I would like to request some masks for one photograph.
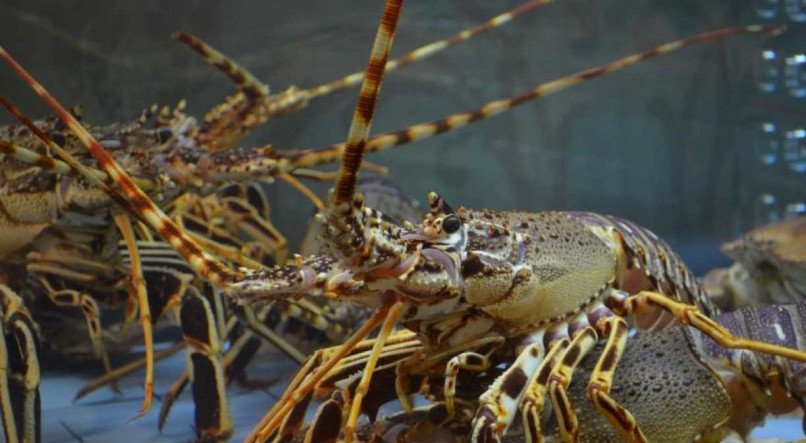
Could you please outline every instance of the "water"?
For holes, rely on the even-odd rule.
[[[561,1],[521,18],[502,29],[388,76],[372,132],[378,133],[468,109],[546,81],[665,42],[715,28],[768,20],[790,22],[789,32],[777,40],[746,35],[690,48],[588,83],[454,133],[368,159],[389,167],[391,177],[412,195],[423,196],[431,189],[441,192],[452,204],[500,209],[584,209],[619,215],[643,224],[671,242],[698,273],[726,263],[717,246],[745,229],[805,212],[806,180],[804,173],[804,52],[803,3],[793,0],[719,3],[658,0],[650,2],[609,0],[603,2]],[[76,1],[42,4],[12,0],[0,4],[0,42],[67,105],[82,103],[88,121],[103,123],[133,118],[152,102],[172,104],[186,97],[190,112],[199,116],[233,90],[227,79],[168,37],[174,29],[194,33],[243,64],[278,91],[290,85],[312,86],[364,67],[378,13],[378,2],[269,2],[250,0],[222,3],[111,2],[88,7]],[[305,109],[267,124],[244,143],[285,147],[317,147],[344,140],[356,93],[353,89],[318,100]],[[405,8],[394,52],[398,54],[487,19],[502,9],[501,2],[409,3]],[[286,185],[271,185],[272,218],[294,244],[300,237],[311,205]],[[34,117],[48,115],[40,103],[7,69],[0,69],[0,90]],[[138,424],[103,428],[120,421],[61,404],[55,409],[85,411],[87,424],[105,429],[98,438],[126,435]],[[185,404],[184,412],[177,411],[169,440],[190,437],[191,408]],[[46,441],[69,441],[54,415],[48,416]],[[251,396],[243,410],[255,411],[270,400]],[[62,399],[71,389],[46,387],[44,394]],[[135,412],[138,401],[130,401],[122,414],[122,422]],[[159,375],[164,386],[176,372]],[[147,435],[160,440],[149,421]]]

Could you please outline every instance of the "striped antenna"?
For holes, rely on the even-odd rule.
[[[197,37],[192,35],[180,32],[173,32],[171,37],[185,44],[200,55],[209,64],[216,67],[225,74],[235,83],[238,88],[254,98],[257,97],[268,97],[270,90],[268,86],[264,84],[250,72],[231,59]]]
[[[51,150],[64,159],[64,161],[60,161],[49,156],[40,154],[20,147],[14,144],[0,141],[3,151],[8,152],[14,157],[58,174],[72,175],[82,175],[94,185],[102,189],[108,193],[113,192],[109,187],[108,175],[102,171],[85,166],[64,150],[30,120],[12,103],[4,97],[0,96],[0,104],[4,107],[19,121],[31,131]]]
[[[388,58],[397,24],[402,6],[402,0],[388,0],[386,4],[378,29],[353,116],[348,135],[333,199],[333,203],[337,206],[344,203],[351,203],[354,196],[357,179],[357,174],[360,167],[364,151],[364,147],[370,128],[383,76],[385,64]]]
[[[85,145],[101,167],[120,188],[119,194],[135,212],[142,219],[185,258],[194,270],[213,284],[218,286],[242,278],[241,274],[231,270],[208,254],[190,237],[158,208],[143,191],[139,189],[133,180],[81,124],[24,69],[0,46],[0,55],[70,129]]]
[[[459,32],[451,36],[431,43],[416,49],[400,57],[387,61],[385,68],[386,73],[413,62],[425,59],[440,52],[445,49],[469,39],[484,32],[503,26],[518,16],[551,2],[553,0],[533,0],[492,18],[483,23]],[[338,90],[356,85],[363,79],[364,71],[359,71],[321,85],[300,91],[304,96],[306,100],[311,100]]]
[[[184,43],[200,55],[209,64],[217,68],[230,78],[238,88],[238,92],[226,98],[224,102],[217,105],[208,112],[194,137],[200,143],[212,151],[228,149],[233,146],[253,128],[269,120],[274,116],[298,108],[297,103],[303,99],[285,94],[270,95],[270,88],[264,84],[249,71],[225,55],[193,35],[174,31],[172,38]]]
[[[518,94],[502,99],[491,101],[473,110],[453,114],[437,120],[413,125],[397,131],[373,136],[367,140],[364,150],[370,153],[389,149],[396,146],[422,140],[445,132],[463,127],[471,123],[494,116],[514,108],[531,100],[538,99],[600,76],[637,64],[645,60],[666,54],[691,45],[739,34],[761,32],[776,34],[785,30],[785,25],[752,25],[750,26],[725,28],[699,34],[664,44],[645,51],[618,59],[610,63],[591,68],[541,84]],[[288,158],[293,167],[306,168],[336,161],[341,157],[347,144],[339,143],[324,148],[276,151],[278,155]]]
[[[205,116],[204,121],[196,137],[199,142],[212,150],[228,149],[251,129],[275,117],[298,109],[304,106],[311,100],[344,88],[356,85],[362,81],[364,72],[360,71],[309,89],[300,89],[293,87],[276,94],[270,94],[270,89],[249,71],[196,36],[180,32],[174,32],[171,37],[182,42],[197,53],[209,64],[220,70],[234,82],[239,91],[211,109]],[[477,35],[504,25],[520,15],[550,2],[552,0],[532,0],[524,4],[504,13],[498,15],[479,25],[462,31],[449,37],[428,44],[386,63],[385,73],[407,64],[430,57],[458,43],[463,42]]]

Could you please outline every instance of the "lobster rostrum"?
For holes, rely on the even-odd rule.
[[[294,297],[303,291],[319,292],[377,309],[373,315],[343,346],[309,360],[253,436],[260,441],[276,435],[282,424],[294,423],[296,409],[328,374],[346,356],[379,324],[380,332],[368,352],[354,395],[329,404],[350,409],[343,431],[344,439],[353,440],[355,427],[377,365],[395,324],[402,319],[424,345],[423,351],[398,362],[401,376],[396,380],[402,402],[408,393],[406,378],[437,364],[463,371],[485,370],[494,355],[511,354],[513,363],[482,396],[473,424],[472,438],[478,441],[499,440],[520,407],[531,439],[540,439],[539,414],[547,392],[557,411],[563,437],[573,440],[578,428],[566,391],[574,368],[601,335],[607,343],[586,390],[598,409],[626,438],[645,440],[630,413],[608,395],[615,367],[626,343],[628,326],[623,316],[634,315],[639,325],[658,328],[675,319],[703,330],[721,345],[751,349],[806,361],[806,353],[734,337],[697,308],[709,309],[694,280],[672,252],[652,234],[622,220],[585,213],[497,213],[450,209],[435,193],[429,196],[431,213],[416,230],[387,224],[380,213],[364,206],[361,198],[353,195],[381,77],[401,4],[392,0],[387,3],[344,153],[339,179],[324,216],[329,256],[295,259],[294,265],[257,271],[232,271],[215,260],[158,209],[104,150],[34,79],[14,63],[15,67],[90,150],[134,212],[176,248],[196,271],[235,297],[249,301]],[[620,67],[711,37],[766,29],[755,26],[724,30],[675,42],[629,58]],[[511,105],[507,100],[491,104],[484,110],[493,113]],[[585,73],[579,81],[611,71],[611,67]],[[451,396],[453,376],[446,377],[446,398]],[[544,88],[528,92],[530,98],[544,94]],[[460,122],[473,121],[474,115],[463,115]],[[338,438],[337,427],[324,437]],[[472,351],[487,348],[485,354]]]

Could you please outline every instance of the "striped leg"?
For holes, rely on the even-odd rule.
[[[250,238],[255,239],[263,245],[268,245],[274,254],[275,263],[282,264],[286,262],[288,251],[287,241],[281,233],[269,220],[269,207],[268,200],[260,182],[246,186],[242,185],[232,185],[222,191],[221,203],[224,216],[246,234]]]
[[[225,383],[221,353],[221,345],[214,313],[210,302],[191,285],[183,296],[180,313],[183,335],[188,346],[188,360],[192,383],[192,389],[195,406],[195,423],[199,439],[203,441],[225,439],[230,436],[233,430],[225,392]]]
[[[255,334],[272,344],[292,359],[301,364],[306,360],[306,356],[290,343],[270,328],[264,323],[269,312],[269,309],[263,308],[256,314],[251,308],[243,306],[234,306],[235,313],[242,322]]]
[[[536,375],[530,384],[520,403],[519,407],[522,416],[525,442],[532,443],[542,442],[541,417],[546,397],[547,386],[552,370],[558,363],[560,358],[568,347],[570,342],[568,338],[565,338],[553,341],[549,344],[549,349],[543,361],[538,368]]]
[[[112,215],[122,237],[126,244],[130,259],[130,291],[132,298],[136,298],[140,315],[140,322],[143,332],[146,362],[146,369],[144,385],[144,399],[137,416],[143,416],[149,411],[152,404],[153,394],[154,357],[152,321],[147,291],[133,229],[128,214],[118,212]]]
[[[247,438],[247,442],[264,441],[275,433],[286,416],[315,389],[317,385],[345,356],[349,355],[364,338],[381,323],[388,313],[388,307],[382,306],[341,346],[319,350],[311,356],[293,378],[286,389],[284,394],[272,407],[253,431]]]
[[[39,388],[40,374],[38,355],[39,345],[35,326],[28,312],[22,304],[22,299],[7,286],[0,283],[0,306],[2,306],[0,325],[2,336],[0,336],[0,410],[6,442],[14,443],[18,441],[29,442],[39,442],[41,438],[41,417]]]
[[[575,332],[569,346],[562,355],[558,364],[550,373],[548,383],[548,392],[556,415],[561,436],[564,441],[578,441],[579,424],[568,394],[567,389],[571,381],[573,372],[582,360],[595,346],[597,339],[597,334],[593,326],[588,326]]]
[[[366,362],[360,382],[356,388],[354,397],[351,403],[350,413],[344,428],[345,441],[350,442],[355,438],[355,428],[361,408],[362,401],[368,390],[370,381],[384,346],[396,323],[406,312],[409,306],[406,303],[398,302],[390,308],[387,316],[382,324],[370,355]]]
[[[75,402],[98,389],[106,385],[111,384],[136,371],[142,369],[145,365],[145,358],[140,358],[116,368],[104,375],[90,381],[78,390],[73,400]],[[180,340],[168,348],[157,351],[154,355],[155,361],[158,361],[168,357],[182,350],[185,346],[184,341]]]
[[[635,315],[652,307],[661,309],[670,313],[680,322],[698,329],[725,348],[736,348],[749,350],[782,357],[806,363],[806,352],[785,347],[766,343],[755,340],[740,338],[735,336],[727,329],[714,321],[698,310],[696,306],[675,301],[662,294],[648,291],[643,291],[637,294],[618,300],[612,300],[620,304],[622,310]]]
[[[484,355],[474,352],[465,352],[450,359],[446,366],[445,371],[444,392],[446,405],[449,417],[452,417],[454,413],[454,402],[456,390],[457,377],[460,370],[479,372],[485,371],[490,367],[489,359]]]
[[[517,407],[543,359],[544,355],[542,344],[536,343],[528,346],[522,351],[512,366],[499,376],[486,392],[479,397],[480,405],[473,420],[471,440],[476,443],[499,442],[514,418]]]
[[[633,442],[647,442],[646,438],[636,422],[632,414],[609,395],[616,367],[623,354],[627,342],[629,328],[624,318],[613,316],[601,320],[596,326],[601,328],[600,332],[607,340],[604,350],[598,360],[587,386],[587,395],[599,411],[626,440]]]
[[[2,415],[2,420],[5,442],[10,443],[16,443],[19,441],[16,415],[15,411],[19,411],[19,407],[12,400],[10,385],[10,366],[4,322],[6,320],[0,321],[0,332],[2,332],[2,336],[0,336],[0,412]]]

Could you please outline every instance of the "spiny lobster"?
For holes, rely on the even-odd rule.
[[[269,89],[247,71],[196,38],[186,34],[176,33],[174,37],[184,42],[235,81],[239,91],[209,112],[200,125],[184,113],[182,104],[175,109],[149,107],[136,121],[102,127],[86,127],[108,146],[141,177],[139,181],[151,194],[169,203],[164,207],[196,232],[196,239],[239,266],[261,264],[244,253],[245,243],[213,225],[223,217],[254,235],[255,231],[276,262],[285,262],[284,239],[270,223],[266,214],[257,214],[265,205],[258,186],[234,195],[198,197],[188,191],[204,194],[229,180],[264,179],[278,176],[300,186],[289,174],[303,174],[305,166],[338,159],[337,147],[275,155],[270,147],[254,149],[233,149],[237,141],[255,127],[272,118],[305,106],[310,100],[361,81],[359,73],[310,89],[290,88],[279,94],[270,94]],[[5,212],[13,218],[5,219],[2,246],[5,257],[38,241],[35,263],[27,260],[35,253],[27,254],[25,267],[28,271],[77,278],[82,283],[97,283],[98,277],[89,272],[83,273],[90,258],[78,257],[79,253],[107,258],[108,233],[99,228],[89,238],[105,247],[88,254],[82,248],[87,236],[65,242],[65,248],[77,244],[77,251],[54,251],[49,241],[42,241],[40,234],[58,224],[54,220],[68,219],[74,214],[102,210],[101,220],[93,225],[103,226],[110,200],[101,187],[92,188],[72,175],[69,164],[55,158],[51,151],[63,150],[76,156],[76,139],[62,130],[61,121],[48,120],[22,127],[3,127],[2,147],[6,177],[10,184],[2,199]],[[101,339],[100,312],[92,293],[97,287],[54,289],[43,279],[41,285],[58,305],[81,306],[87,319],[95,352],[102,357],[108,372],[109,367]],[[534,0],[456,35],[418,49],[390,63],[388,70],[431,55],[449,46],[501,25],[548,1]],[[144,257],[145,287],[165,297],[156,300],[160,307],[178,302],[187,289],[187,278],[168,268],[162,258]],[[146,396],[142,412],[148,409],[153,368],[147,298],[141,296],[139,300],[146,345]],[[212,323],[184,332],[203,347],[198,364],[215,365],[217,346],[206,330]],[[92,270],[110,274],[109,293],[119,289],[127,274],[124,266],[94,261]],[[214,386],[219,405],[202,407],[224,411],[220,374],[209,384]],[[226,412],[221,412],[220,420],[210,432],[220,437],[229,433]],[[206,318],[209,303],[197,298],[197,317]],[[60,175],[65,185],[57,192],[46,186]],[[173,292],[155,286],[167,277],[172,282]],[[281,339],[263,328],[264,334],[282,347]],[[158,121],[153,129],[144,126],[156,112]],[[135,242],[130,237],[128,246],[144,247],[150,240]],[[59,269],[67,265],[75,265],[76,260],[81,261],[82,269]],[[124,264],[129,266],[141,260],[134,253]],[[197,213],[176,209],[180,201]],[[113,371],[104,380],[120,376],[124,371]],[[96,180],[105,176],[102,172],[90,169]],[[320,314],[313,310],[311,320],[323,321]],[[285,346],[291,354],[302,360],[301,353]],[[47,342],[59,349],[59,340],[52,339]],[[80,232],[87,219],[76,221]],[[15,113],[14,107],[3,98],[3,103]],[[257,157],[268,153],[272,160]],[[394,145],[387,137],[383,144]]]
[[[704,278],[704,284],[709,295],[724,309],[736,309],[743,306],[766,303],[787,303],[806,299],[806,217],[797,217],[769,225],[757,228],[722,246],[722,251],[736,262],[728,268],[711,270]]]
[[[407,358],[398,360],[397,394],[405,406],[409,378],[439,367],[481,372],[500,357],[514,361],[483,395],[473,423],[472,438],[479,441],[500,440],[520,403],[531,439],[541,439],[539,415],[546,392],[554,404],[563,438],[574,439],[579,429],[566,392],[571,373],[601,334],[608,340],[587,390],[597,407],[627,439],[646,440],[630,414],[608,395],[614,369],[628,339],[625,316],[632,315],[644,327],[659,327],[675,320],[697,327],[724,346],[746,348],[806,361],[805,353],[751,340],[738,339],[708,318],[711,306],[686,268],[662,241],[646,230],[620,219],[587,213],[498,213],[451,209],[437,194],[429,195],[430,213],[418,227],[397,227],[383,221],[380,213],[364,206],[362,199],[354,196],[357,171],[360,166],[381,77],[401,4],[390,0],[384,14],[348,137],[338,182],[325,215],[328,256],[295,259],[294,265],[254,271],[232,271],[210,256],[158,209],[92,137],[32,78],[4,52],[0,52],[78,136],[118,187],[114,193],[130,205],[130,209],[182,254],[192,267],[212,283],[226,288],[230,295],[248,301],[280,299],[303,292],[331,294],[350,302],[375,308],[376,312],[343,346],[315,354],[291,382],[291,387],[258,428],[254,439],[285,438],[299,425],[297,410],[324,378],[372,330],[381,324],[352,397],[346,391],[321,406],[319,416],[339,417],[349,410],[342,437],[352,440],[365,395],[394,325],[402,319],[424,347]],[[722,30],[664,45],[651,51],[624,59],[617,68],[708,38],[742,32],[780,29],[753,26]],[[512,101],[499,101],[487,106],[480,114],[464,114],[454,119],[461,124],[511,107]],[[320,441],[337,439],[338,427],[313,427],[309,437]],[[579,81],[608,72],[613,67],[589,70],[574,79]],[[544,94],[547,89],[537,88],[515,99],[515,103]],[[446,398],[453,398],[452,372],[446,380]]]

